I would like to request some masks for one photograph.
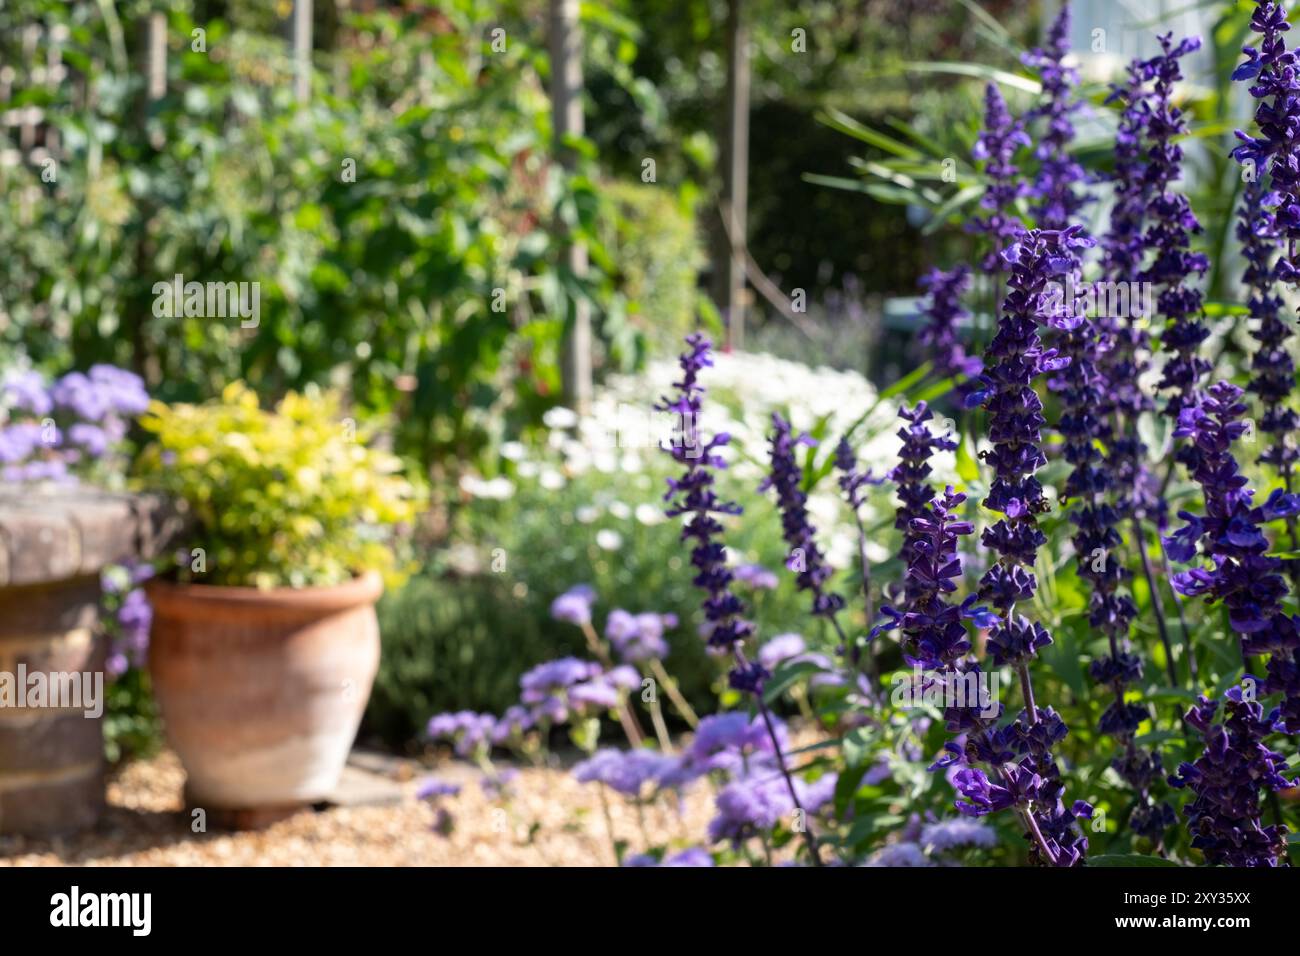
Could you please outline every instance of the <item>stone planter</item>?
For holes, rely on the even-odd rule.
[[[0,834],[48,835],[93,825],[105,803],[102,716],[106,646],[98,627],[101,568],[116,561],[152,556],[163,542],[160,501],[105,493],[89,489],[50,491],[0,487]]]
[[[336,786],[360,722],[378,666],[379,636],[374,606],[383,589],[379,575],[368,574],[338,587],[260,590],[253,588],[176,584],[155,580],[145,585],[154,610],[150,647],[150,668],[169,743],[179,755],[187,771],[186,801],[229,826],[254,826],[328,797]]]

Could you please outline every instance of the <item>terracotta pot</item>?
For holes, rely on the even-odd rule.
[[[186,795],[191,806],[224,811],[292,806],[321,801],[334,790],[358,728],[378,666],[380,642],[374,605],[382,592],[381,578],[372,572],[337,587],[269,590],[150,582],[146,588],[154,609],[149,656],[150,670],[169,742],[188,771]]]

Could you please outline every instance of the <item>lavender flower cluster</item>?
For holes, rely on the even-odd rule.
[[[132,372],[107,365],[94,365],[86,372],[69,372],[51,384],[35,370],[12,371],[0,384],[0,479],[9,482],[71,482],[117,448],[125,437],[131,421],[147,409],[150,401],[142,380]]]

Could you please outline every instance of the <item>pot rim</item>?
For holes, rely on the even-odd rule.
[[[146,594],[155,611],[185,606],[199,605],[309,611],[336,611],[376,603],[384,589],[382,576],[374,570],[365,572],[339,585],[297,588],[285,587],[262,589],[252,586],[215,585],[173,582],[154,578],[143,583]]]

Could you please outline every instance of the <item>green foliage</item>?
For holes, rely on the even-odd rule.
[[[583,653],[582,639],[576,630],[547,619],[544,602],[518,596],[524,589],[500,575],[419,575],[384,596],[378,607],[382,648],[379,670],[367,709],[363,732],[377,735],[395,749],[412,746],[432,713],[464,709],[501,713],[519,697],[518,677],[530,664],[558,656]]]
[[[338,585],[364,570],[394,571],[397,562],[388,543],[379,536],[386,528],[415,521],[419,494],[401,474],[401,460],[366,445],[371,436],[350,419],[340,420],[338,397],[332,394],[288,394],[271,413],[260,408],[255,394],[238,381],[224,389],[221,400],[197,405],[155,403],[141,424],[157,440],[142,453],[137,470],[144,483],[188,504],[193,524],[193,546],[205,550],[204,568],[180,565],[180,576],[205,583],[261,587]]]
[[[106,760],[115,764],[131,758],[146,757],[158,751],[162,745],[163,739],[160,716],[153,696],[148,671],[133,667],[107,685],[105,689],[107,699],[103,726]]]
[[[616,267],[615,283],[627,301],[628,332],[638,331],[658,350],[672,351],[695,325],[697,279],[702,255],[689,198],[678,199],[661,186],[612,181],[601,186],[608,203],[601,226],[604,248]]]
[[[60,144],[56,181],[43,183],[38,164],[1,172],[0,340],[60,369],[104,361],[135,368],[163,400],[201,400],[242,378],[270,399],[310,384],[347,384],[363,411],[395,414],[397,450],[432,468],[470,459],[488,443],[493,420],[527,425],[558,393],[560,344],[576,300],[590,301],[617,360],[637,354],[637,336],[622,328],[620,298],[599,268],[581,280],[560,264],[560,241],[585,240],[597,265],[606,261],[595,229],[602,204],[589,157],[570,173],[550,162],[551,130],[540,22],[480,0],[457,0],[428,9],[350,17],[340,48],[317,56],[310,106],[294,103],[284,39],[232,28],[221,20],[193,22],[187,2],[170,5],[167,94],[154,104],[144,100],[140,19],[146,6],[41,1],[0,12],[0,57],[25,64],[18,28],[38,20],[70,30],[62,56],[77,82],[20,88],[11,107],[40,106]],[[153,286],[177,274],[189,280],[258,282],[262,315],[254,329],[214,316],[157,315]],[[506,52],[484,56],[486,31],[501,18],[510,38]],[[193,50],[191,30],[206,29],[206,49]]]

